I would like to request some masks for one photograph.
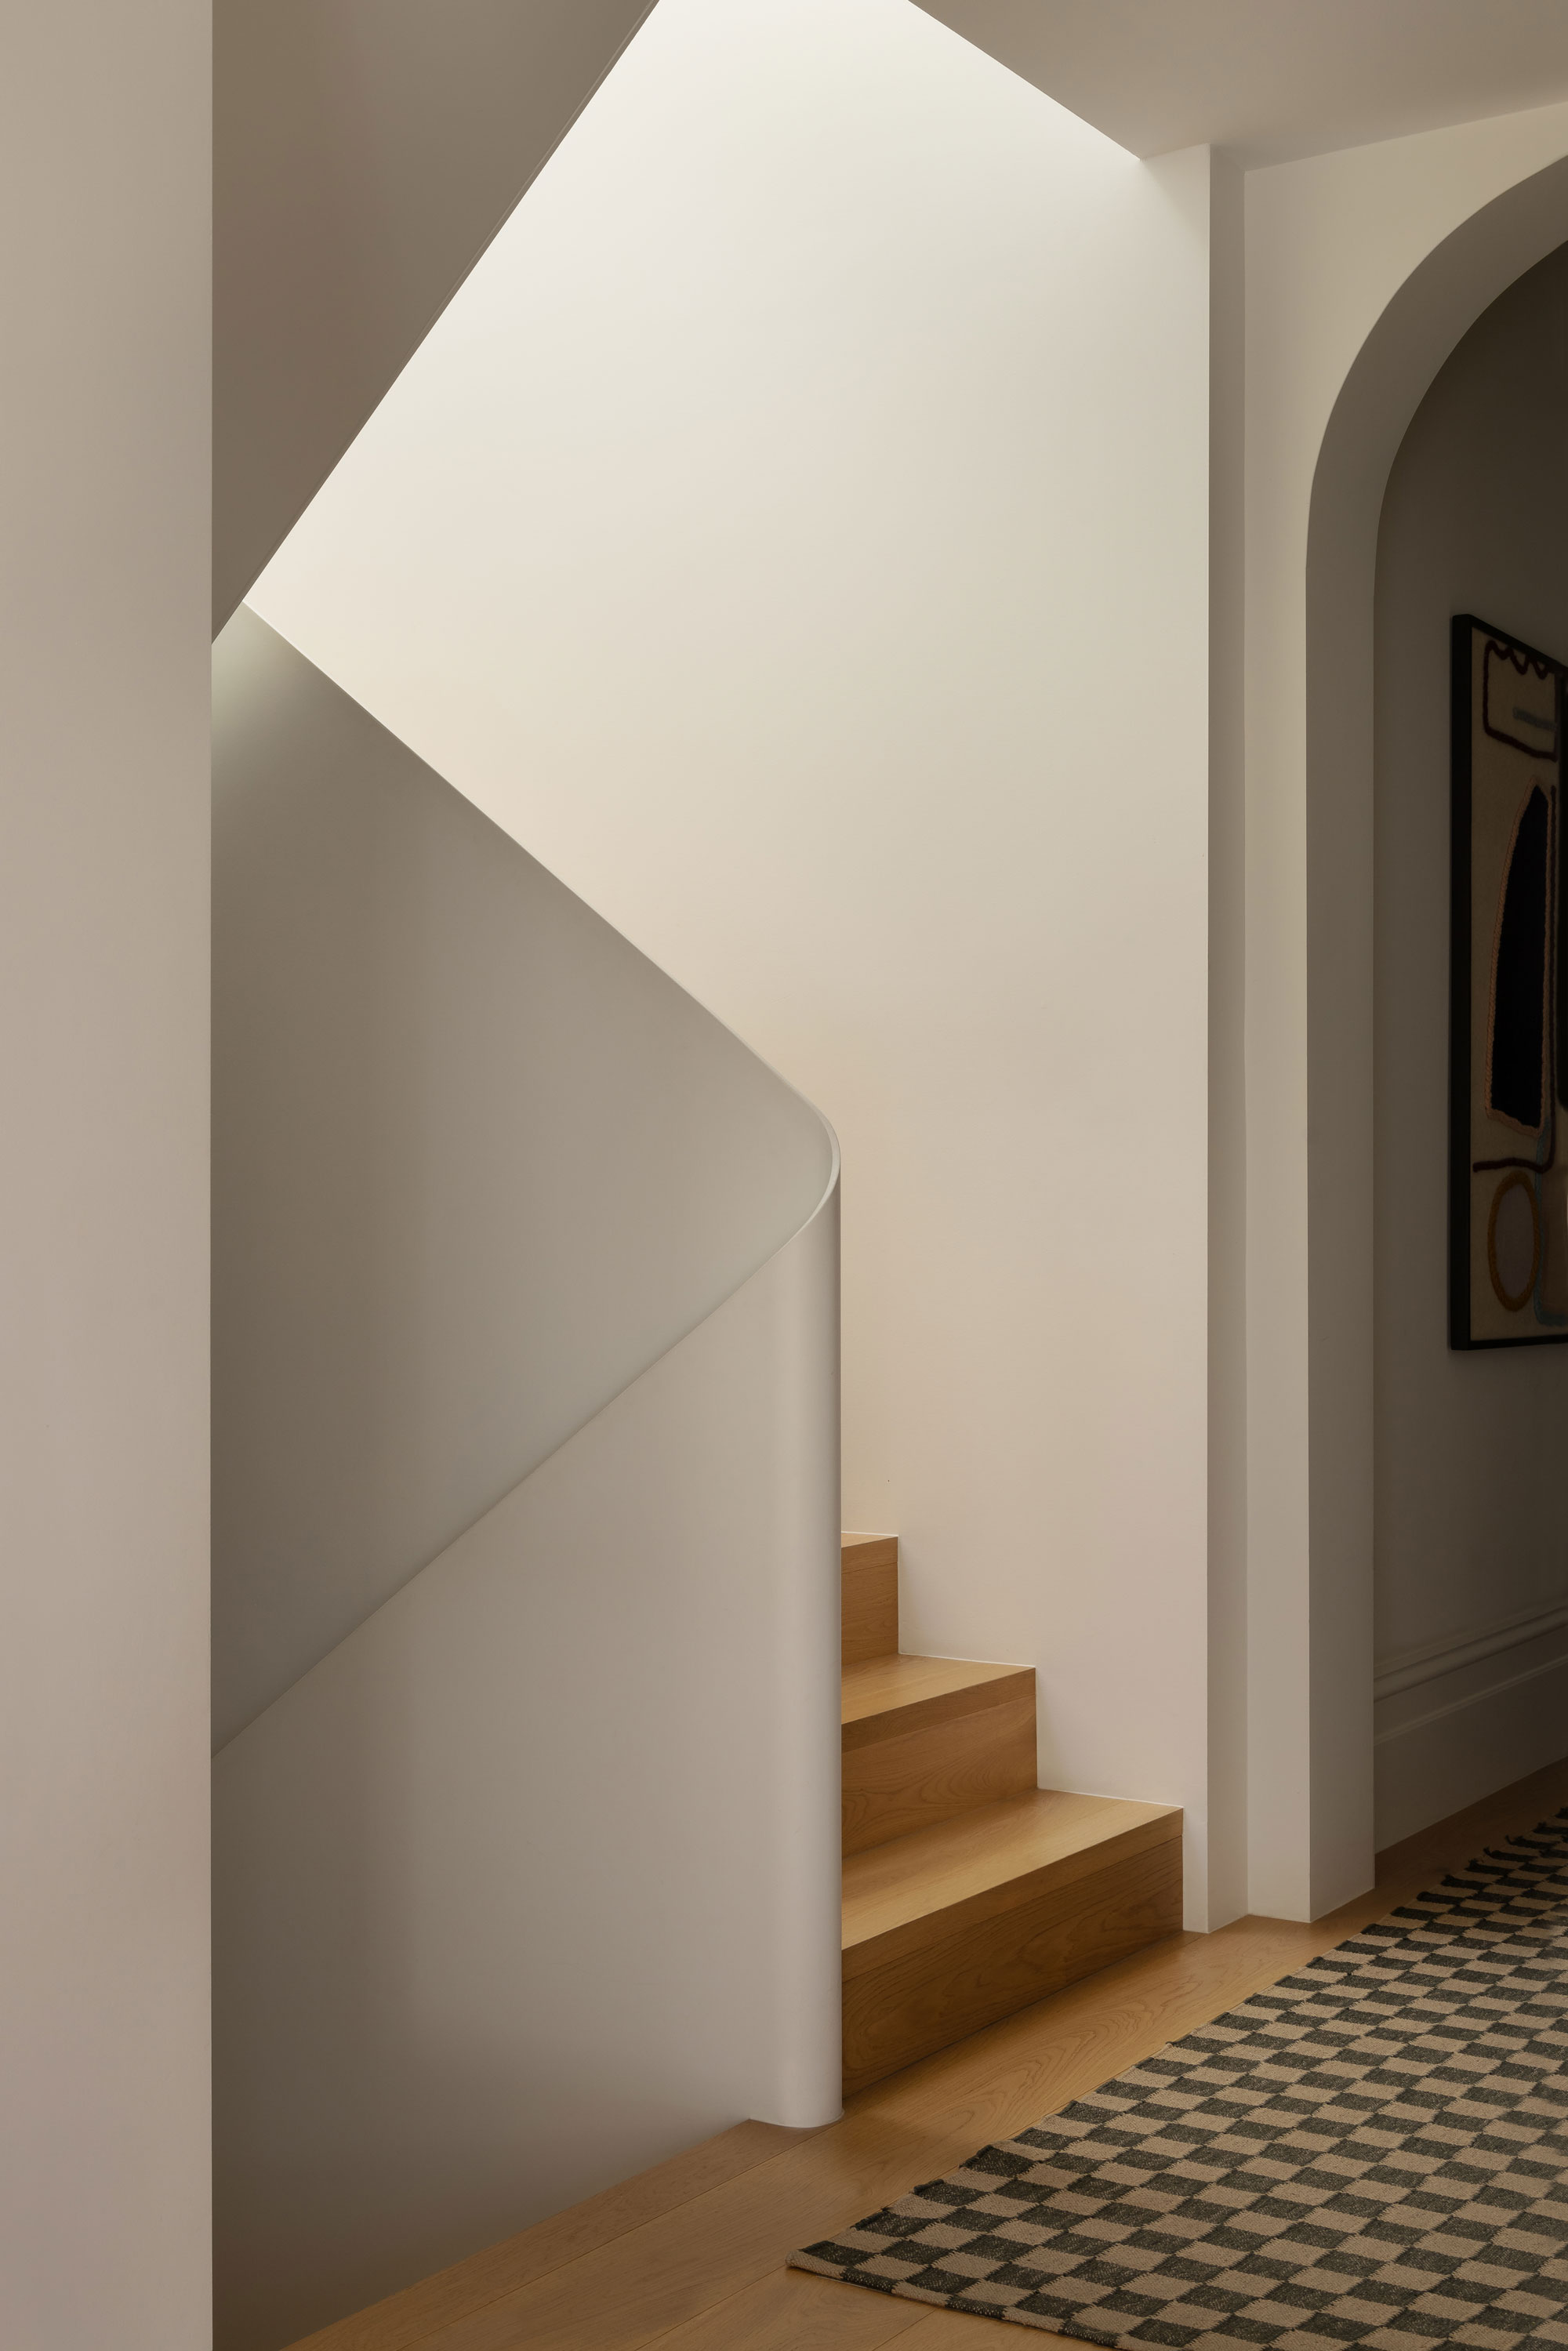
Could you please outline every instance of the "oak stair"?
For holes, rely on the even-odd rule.
[[[842,1539],[842,1938],[843,2079],[846,2095],[979,2030],[1181,1927],[1181,1810],[1038,1788],[1034,1667],[907,1656],[899,1652],[897,1537],[846,1533]]]

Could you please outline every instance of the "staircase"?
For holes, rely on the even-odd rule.
[[[1037,1788],[1034,1668],[900,1654],[897,1537],[847,1533],[842,1537],[842,1970],[844,2092],[848,2095],[1179,1928],[1183,1891],[1180,1809]]]

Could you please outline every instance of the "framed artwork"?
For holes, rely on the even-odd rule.
[[[1450,987],[1449,1343],[1458,1350],[1568,1342],[1568,958],[1563,950],[1563,763],[1564,665],[1469,614],[1452,622],[1452,887]]]

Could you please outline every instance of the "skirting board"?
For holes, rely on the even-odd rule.
[[[1515,1652],[1492,1661],[1511,1669],[1490,1678],[1488,1685],[1446,1699],[1441,1683],[1408,1694],[1430,1703],[1404,1722],[1378,1729],[1375,1754],[1375,1828],[1376,1847],[1383,1849],[1568,1754],[1568,1654],[1532,1662]]]

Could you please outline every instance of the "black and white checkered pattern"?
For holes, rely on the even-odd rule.
[[[1051,2117],[790,2260],[794,2266],[892,2294],[1108,2345],[1322,2351],[1335,2342],[1414,2351],[1424,2342],[1504,2351],[1524,2345],[1568,2346],[1568,1808],[1552,1822],[1479,1859],[1443,1886]]]

